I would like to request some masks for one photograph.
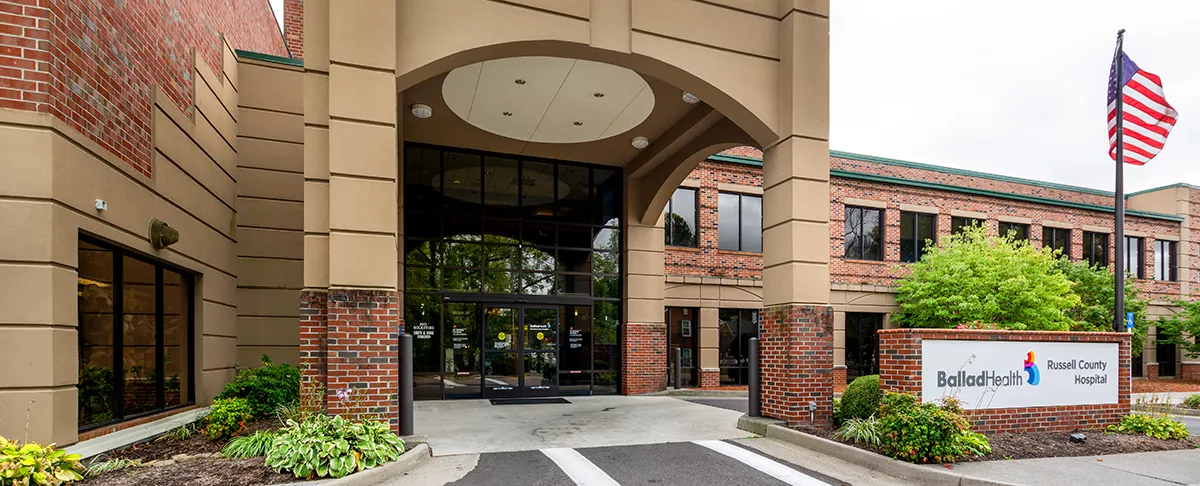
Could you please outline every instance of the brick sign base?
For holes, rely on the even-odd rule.
[[[1009,432],[1064,431],[1098,429],[1117,422],[1130,411],[1131,386],[1130,377],[1130,334],[1121,333],[977,330],[930,329],[888,329],[879,331],[880,375],[881,390],[908,393],[920,397],[922,388],[922,340],[1069,342],[1090,343],[1118,343],[1120,369],[1118,385],[1118,403],[1087,405],[987,409],[966,411],[976,431]]]

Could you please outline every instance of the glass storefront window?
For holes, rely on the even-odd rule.
[[[193,402],[193,334],[191,276],[87,237],[80,237],[79,244],[78,290],[79,306],[79,427],[85,429],[159,411]]]
[[[748,381],[749,367],[749,338],[758,337],[759,311],[751,309],[719,309],[719,363],[722,385],[746,385]]]
[[[847,383],[860,376],[878,374],[878,330],[882,329],[883,314],[875,313],[847,313],[845,320],[845,333],[844,350],[845,364],[847,368]]]

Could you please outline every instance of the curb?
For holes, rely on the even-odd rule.
[[[669,389],[663,391],[647,394],[647,396],[689,397],[748,397],[748,392],[743,390],[715,390],[693,389]]]
[[[953,486],[1019,486],[1014,483],[1007,483],[969,476],[934,467],[917,465],[901,461],[848,445],[807,434],[785,427],[782,421],[765,418],[754,418],[744,415],[738,419],[737,428],[769,438],[787,442],[823,454],[856,464],[901,480],[924,485]]]
[[[380,467],[370,469],[333,480],[319,482],[320,486],[376,486],[393,480],[420,466],[431,457],[431,450],[427,444],[421,443],[410,448],[395,461]]]

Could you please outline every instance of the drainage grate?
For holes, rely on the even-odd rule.
[[[560,397],[549,397],[545,398],[517,398],[495,399],[490,399],[491,405],[516,405],[539,404],[569,404],[572,402]]]

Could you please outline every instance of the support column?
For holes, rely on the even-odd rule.
[[[645,225],[637,222],[627,201],[623,229],[625,236],[625,264],[624,317],[621,334],[622,350],[622,393],[628,395],[641,394],[665,390],[667,374],[667,332],[664,303],[665,284],[663,252],[664,244],[664,232],[661,220],[655,225]]]
[[[400,309],[398,250],[398,134],[395,74],[395,2],[390,0],[365,0],[350,2],[314,1],[305,7],[307,66],[306,87],[306,248],[304,301],[307,306],[302,341],[306,392],[324,385],[318,401],[325,412],[353,417],[375,417],[389,422],[394,430],[399,430],[397,384],[399,377],[398,335],[404,329]]]
[[[698,320],[700,356],[700,386],[704,388],[719,387],[720,383],[719,355],[720,351],[719,318],[719,309],[715,307],[701,307],[699,311]]]
[[[829,48],[828,2],[811,2],[812,12],[794,13],[785,17],[781,31],[781,141],[764,151],[764,308],[760,321],[762,368],[762,414],[791,424],[810,423],[810,402],[817,407],[811,424],[828,428],[832,423],[833,367],[834,363],[833,312],[830,304],[829,253],[830,248],[828,138]]]

